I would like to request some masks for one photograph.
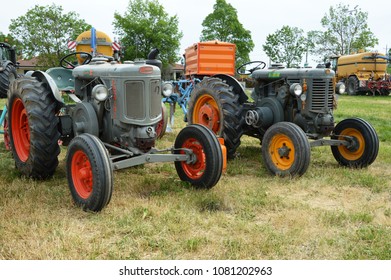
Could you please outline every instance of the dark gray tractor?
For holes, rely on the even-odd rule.
[[[6,43],[0,43],[0,98],[7,98],[7,91],[11,82],[17,78],[17,74],[16,70],[17,66],[15,49]]]
[[[39,179],[46,179],[53,175],[58,165],[59,143],[68,146],[66,160],[67,177],[70,190],[75,203],[86,210],[99,211],[109,203],[113,188],[113,171],[138,165],[156,162],[175,162],[175,167],[180,179],[198,188],[212,188],[219,180],[224,166],[222,148],[216,136],[204,126],[199,124],[189,125],[180,131],[172,147],[162,150],[157,150],[154,145],[158,135],[157,130],[162,120],[161,93],[162,87],[160,66],[161,62],[155,58],[144,61],[127,62],[120,64],[110,57],[92,57],[89,53],[77,52],[64,57],[60,63],[62,67],[50,69],[46,72],[37,71],[29,73],[11,83],[8,106],[8,114],[11,148],[17,168],[23,175]],[[83,61],[82,65],[75,65],[73,61]]]
[[[303,175],[310,164],[310,151],[311,147],[328,145],[338,163],[344,166],[359,168],[368,166],[376,159],[379,147],[379,141],[375,129],[365,120],[358,118],[348,118],[336,124],[332,113],[337,103],[337,93],[344,93],[344,84],[335,84],[335,73],[330,69],[313,69],[307,68],[287,69],[277,65],[268,69],[264,69],[266,65],[263,61],[255,61],[243,65],[237,69],[239,75],[249,75],[255,84],[250,99],[245,92],[241,84],[233,77],[225,75],[219,75],[204,78],[193,90],[189,104],[188,119],[191,124],[203,124],[211,129],[217,135],[224,138],[228,157],[233,159],[243,134],[260,139],[262,146],[262,155],[264,163],[269,171],[273,174],[284,176]]]

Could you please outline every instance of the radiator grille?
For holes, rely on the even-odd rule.
[[[153,119],[157,118],[161,113],[162,112],[161,97],[161,80],[152,80],[150,83],[150,100],[151,98],[150,107],[150,118]]]
[[[126,91],[125,104],[126,102],[126,114],[128,118],[134,119],[138,119],[140,120],[145,119],[145,112],[144,107],[145,109],[144,90],[144,83],[141,81],[130,81],[132,82],[127,82],[125,87]]]
[[[311,100],[312,102],[311,106],[311,110],[315,110],[318,111],[326,109],[324,108],[331,109],[333,108],[333,85],[332,80],[328,79],[313,79]]]

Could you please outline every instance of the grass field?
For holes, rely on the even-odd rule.
[[[361,117],[371,122],[377,131],[380,139],[380,150],[377,160],[368,168],[357,170],[339,167],[328,147],[314,148],[311,154],[311,163],[307,172],[300,178],[278,178],[271,176],[263,165],[259,141],[244,136],[239,151],[240,157],[228,162],[227,172],[212,190],[196,190],[178,180],[173,163],[152,164],[115,172],[115,179],[113,197],[108,207],[98,214],[85,212],[73,205],[66,181],[65,148],[60,155],[60,164],[53,178],[47,181],[36,181],[21,177],[15,169],[10,152],[6,151],[0,135],[0,259],[267,259],[391,259],[391,97],[359,97],[342,96],[335,116],[338,121],[348,117]],[[174,132],[166,135],[159,143],[160,148],[171,146],[177,133],[184,124],[180,110],[177,108]]]

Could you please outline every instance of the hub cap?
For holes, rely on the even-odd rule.
[[[295,160],[295,151],[293,143],[290,138],[283,134],[276,134],[272,139],[269,147],[269,151],[271,158],[272,162],[281,170],[287,170],[291,167]]]
[[[196,102],[194,109],[193,119],[192,122],[204,125],[210,129],[216,134],[219,132],[220,126],[220,122],[219,109],[218,105],[214,99],[211,95],[205,94],[200,97]]]
[[[88,158],[84,152],[80,151],[76,151],[72,159],[71,168],[72,178],[77,194],[84,199],[86,199],[91,195],[93,187],[93,176],[90,162]]]
[[[27,113],[25,108],[21,99],[17,98],[14,102],[12,108],[12,124],[11,122],[12,129],[12,133],[14,144],[15,149],[17,154],[19,158],[22,162],[26,162],[29,156],[30,150],[30,132]]]
[[[206,164],[205,163],[206,157],[201,144],[195,139],[193,138],[188,138],[184,143],[182,147],[188,149],[192,150],[196,158],[196,161],[191,163],[183,162],[181,162],[183,170],[187,175],[188,177],[192,179],[196,179],[200,178],[203,174],[206,168]]]

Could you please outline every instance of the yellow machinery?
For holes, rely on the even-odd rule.
[[[101,56],[112,57],[119,62],[120,51],[119,44],[112,41],[110,37],[105,33],[101,31],[95,30],[93,27],[92,29],[84,32],[79,35],[76,40],[76,52],[83,52],[90,53],[93,57],[97,56]],[[83,64],[81,63],[86,59],[80,56],[77,56],[79,64]]]
[[[391,87],[391,83],[389,74],[387,74],[387,62],[390,58],[383,54],[375,52],[362,52],[355,54],[331,57],[332,62],[336,75],[337,81],[343,81],[346,85],[346,90],[349,95],[364,94],[368,92],[374,95],[376,94],[387,95],[390,93]]]

